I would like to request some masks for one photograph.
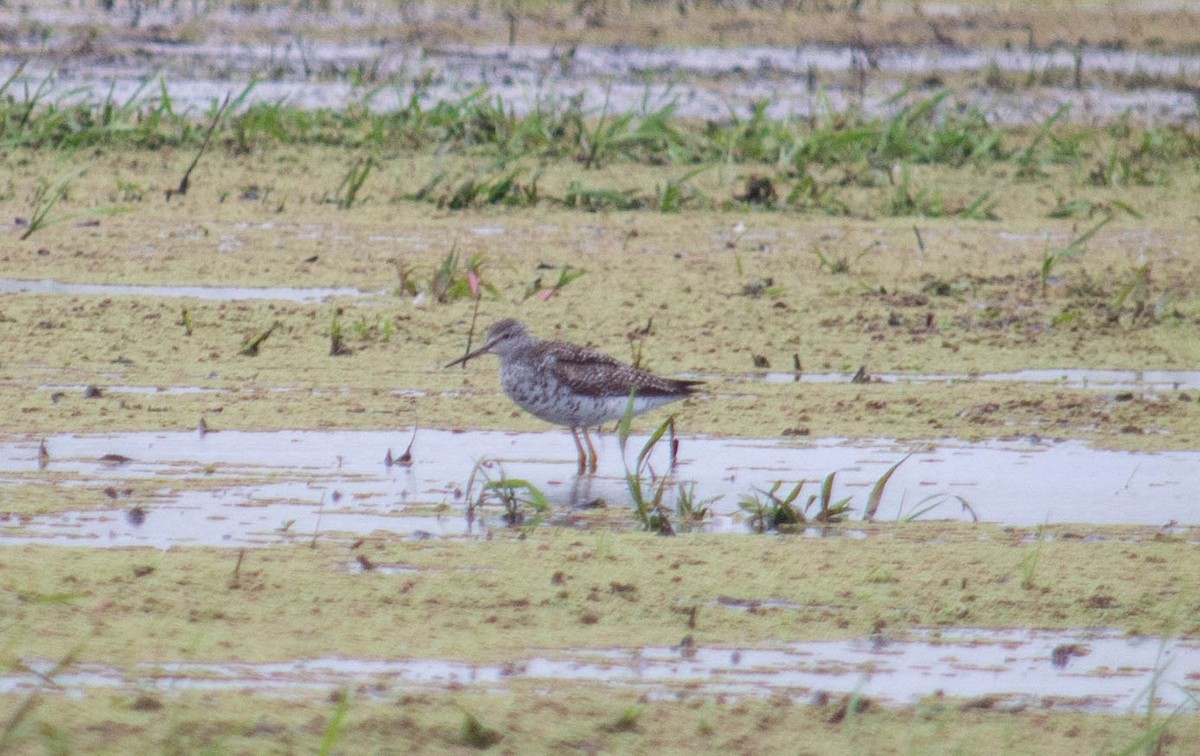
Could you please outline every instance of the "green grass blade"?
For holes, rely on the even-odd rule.
[[[333,753],[345,727],[349,711],[352,695],[352,690],[347,688],[342,694],[326,727],[324,735],[320,744],[318,753],[322,756],[328,756]]]
[[[651,435],[644,445],[638,457],[637,464],[638,468],[641,468],[644,462],[669,428],[673,425],[674,419],[674,415],[669,415]]]
[[[828,509],[832,499],[832,492],[834,480],[837,471],[835,471],[828,474],[822,483],[820,494],[820,507],[822,511]]]
[[[910,453],[892,466],[877,480],[870,493],[867,500],[862,519],[868,522],[872,521],[880,504],[885,487],[895,471],[908,459],[912,456]]]
[[[634,414],[634,404],[636,395],[636,391],[631,391],[626,407],[625,411],[618,425],[618,433],[619,445],[623,456],[625,451],[630,433],[631,425]]]

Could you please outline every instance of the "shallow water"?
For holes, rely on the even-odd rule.
[[[871,373],[869,377],[872,383],[904,384],[1005,383],[1053,384],[1066,388],[1147,394],[1158,392],[1200,390],[1200,371],[1071,369],[1032,369],[1007,372],[966,374]],[[802,373],[766,372],[738,374],[710,374],[682,373],[679,377],[706,380],[724,384],[746,382],[825,384],[852,383],[853,373]],[[165,386],[105,384],[97,386],[107,393],[182,395],[198,393],[220,393],[227,389],[198,386]],[[85,392],[89,386],[66,384],[42,384],[36,390],[55,392]],[[337,389],[318,389],[275,386],[271,390],[277,392],[302,391],[316,394]],[[427,392],[416,389],[392,389],[391,394],[398,396],[426,396]]]
[[[471,47],[448,45],[426,48],[394,43],[339,43],[282,39],[279,44],[233,45],[225,43],[139,42],[136,55],[59,62],[57,67],[35,60],[13,81],[13,89],[33,91],[47,81],[46,98],[65,102],[111,98],[124,103],[140,91],[142,97],[156,96],[156,87],[143,88],[148,75],[164,75],[175,109],[203,111],[254,77],[260,79],[247,103],[284,103],[298,108],[340,108],[359,102],[381,112],[405,106],[415,93],[425,106],[437,101],[462,99],[482,84],[518,115],[579,96],[587,109],[627,112],[673,104],[680,116],[705,119],[748,117],[759,102],[769,101],[768,115],[775,118],[819,116],[855,105],[871,117],[890,117],[903,107],[913,76],[936,82],[941,75],[982,77],[992,71],[1027,77],[1049,70],[1074,71],[1075,50],[1035,51],[936,47],[871,49],[869,61],[863,50],[847,46],[647,48],[577,45],[569,51],[553,46]],[[1001,122],[1038,123],[1069,104],[1068,120],[1102,123],[1116,117],[1159,123],[1194,119],[1196,100],[1177,83],[1200,75],[1200,58],[1085,47],[1079,62],[1082,87],[1018,87],[1015,91],[975,88],[961,97]],[[392,84],[370,89],[348,83],[349,72],[370,69]],[[1096,82],[1098,74],[1145,78],[1143,86],[1112,90]],[[0,60],[0,81],[14,74],[19,60]],[[865,93],[855,91],[856,72],[870,71]],[[929,96],[942,86],[911,92],[911,97]],[[423,81],[416,92],[406,83]]]
[[[325,301],[337,297],[357,297],[368,296],[383,292],[367,292],[352,288],[237,287],[219,286],[170,286],[70,283],[48,279],[36,280],[0,279],[0,294],[30,293],[38,294],[136,296],[175,298],[188,298],[213,301],[272,300],[299,302]]]
[[[1114,712],[1145,711],[1152,698],[1155,709],[1195,709],[1200,683],[1190,673],[1200,666],[1200,645],[1193,641],[1122,636],[1108,631],[949,630],[914,641],[859,640],[792,643],[773,648],[645,648],[630,650],[584,649],[553,656],[537,656],[504,665],[480,665],[436,659],[375,659],[325,658],[261,664],[229,663],[146,663],[123,669],[91,664],[75,665],[55,677],[49,689],[41,676],[53,668],[53,662],[25,662],[35,672],[0,675],[0,694],[27,693],[42,690],[80,696],[92,688],[124,688],[165,693],[193,690],[241,691],[247,694],[285,696],[353,687],[380,700],[411,690],[471,687],[502,691],[511,681],[584,681],[631,687],[650,697],[782,696],[807,702],[819,693],[856,694],[893,705],[910,704],[929,696],[988,697],[987,707],[1005,710],[1029,707]]]
[[[1200,371],[1070,369],[1030,369],[999,373],[955,374],[870,374],[870,381],[891,384],[945,384],[969,382],[1004,382],[1050,384],[1071,388],[1142,392],[1172,390],[1200,390]],[[741,376],[743,381],[762,380],[773,383],[849,383],[854,376],[849,373],[794,373],[771,372]]]
[[[543,491],[558,514],[602,503],[618,511],[630,502],[617,440],[611,433],[599,438],[600,468],[595,476],[577,476],[573,445],[567,432],[521,433],[419,429],[411,467],[384,464],[389,450],[396,457],[408,446],[412,431],[146,432],[52,436],[45,439],[49,460],[39,471],[38,438],[0,438],[0,483],[6,491],[19,484],[92,488],[101,502],[103,487],[135,487],[142,517],[127,517],[128,506],[0,520],[0,542],[39,542],[115,546],[193,544],[241,546],[288,542],[318,533],[428,535],[452,536],[467,533],[465,489],[476,462],[491,460],[483,473],[527,480]],[[873,484],[893,465],[910,455],[889,481],[875,519],[893,521],[932,505],[922,519],[970,519],[960,499],[983,521],[1026,526],[1047,523],[1132,524],[1158,526],[1200,524],[1200,451],[1175,451],[1151,453],[1092,449],[1080,442],[1027,439],[973,443],[951,440],[921,444],[823,439],[796,445],[776,440],[683,437],[675,479],[695,485],[695,494],[713,513],[708,529],[725,532],[748,532],[738,501],[744,495],[769,489],[775,481],[809,481],[801,501],[835,470],[834,499],[849,496],[857,520]],[[498,508],[488,507],[474,527],[501,527]],[[670,468],[664,444],[651,455],[651,466],[663,474]],[[646,439],[630,438],[631,461]]]

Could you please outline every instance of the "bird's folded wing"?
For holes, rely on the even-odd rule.
[[[631,390],[645,396],[680,393],[674,382],[608,358],[603,362],[593,360],[579,361],[559,357],[548,367],[555,377],[577,394],[592,397],[628,396]]]

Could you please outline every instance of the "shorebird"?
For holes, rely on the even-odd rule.
[[[692,395],[701,381],[664,378],[623,363],[596,350],[565,342],[537,339],[517,319],[504,319],[493,324],[489,329],[483,346],[449,363],[445,367],[457,365],[489,352],[499,356],[501,384],[507,396],[523,409],[544,421],[570,427],[578,454],[579,471],[596,472],[597,454],[588,434],[588,428],[623,418],[633,395],[633,414],[640,414]]]

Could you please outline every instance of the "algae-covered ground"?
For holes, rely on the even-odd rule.
[[[1000,752],[1054,754],[1067,751],[1114,752],[1152,740],[1165,743],[1165,752],[1186,753],[1198,735],[1193,726],[1176,724],[1167,738],[1134,718],[1098,714],[990,711],[988,701],[959,704],[934,699],[909,708],[893,709],[867,703],[848,716],[845,699],[806,706],[785,697],[748,698],[734,702],[695,700],[648,700],[617,694],[599,685],[558,684],[550,696],[541,684],[516,683],[503,695],[456,692],[414,692],[390,701],[301,696],[288,700],[261,698],[248,702],[243,695],[220,692],[178,694],[168,702],[152,694],[97,693],[93,706],[82,708],[63,698],[46,698],[37,710],[43,722],[71,722],[69,740],[64,729],[48,727],[43,738],[91,753],[121,753],[148,743],[165,743],[178,752],[281,753],[318,750],[323,743],[337,743],[346,752],[399,753],[474,753],[485,749],[503,753],[558,753],[568,751],[607,753],[747,753],[780,752],[815,754],[899,753],[943,754]]]
[[[384,427],[417,423],[442,427],[535,428],[537,420],[511,414],[486,360],[459,371],[440,367],[464,351],[474,314],[471,296],[430,295],[443,262],[456,262],[449,276],[463,292],[472,259],[484,282],[474,340],[492,320],[518,315],[539,335],[584,343],[663,372],[705,377],[709,390],[679,410],[680,427],[691,433],[769,437],[800,427],[822,436],[924,438],[1039,434],[1080,438],[1116,448],[1195,448],[1200,438],[1200,405],[1189,390],[1130,396],[1048,385],[961,383],[953,386],[767,384],[754,375],[801,372],[966,375],[1032,369],[1194,370],[1200,362],[1197,225],[1190,213],[1195,177],[1184,171],[1163,185],[1120,194],[1141,217],[1120,213],[1074,256],[1064,257],[1042,281],[1044,255],[1069,246],[1096,221],[1046,218],[1050,196],[1078,191],[1067,174],[1031,186],[967,174],[927,182],[943,194],[993,192],[998,220],[849,217],[768,212],[749,206],[714,212],[585,213],[552,207],[456,212],[394,198],[387,186],[425,181],[400,157],[375,170],[357,205],[344,211],[320,199],[355,156],[347,150],[313,148],[303,152],[269,149],[256,156],[213,154],[187,196],[162,199],[190,158],[167,163],[100,150],[71,162],[90,166],[69,192],[82,209],[113,206],[112,192],[123,182],[144,187],[142,200],[118,203],[121,215],[52,225],[0,253],[9,278],[170,286],[349,287],[373,294],[324,302],[206,301],[177,297],[35,294],[6,297],[0,329],[24,357],[4,360],[0,392],[27,432],[194,427],[202,415],[219,412],[218,424],[243,428]],[[86,400],[78,389],[53,402],[44,385],[191,386],[232,390],[234,394]],[[53,175],[62,159],[18,152],[5,217],[25,217],[42,176]],[[281,409],[273,387],[336,390]],[[240,354],[245,343],[279,323],[254,357]],[[581,274],[543,301],[564,272]],[[735,194],[714,175],[709,193]],[[341,331],[342,354],[331,355],[333,330]],[[606,180],[635,182],[614,167]],[[895,190],[882,187],[872,192],[878,203]],[[411,389],[422,394],[396,399],[394,389]],[[269,178],[272,189],[246,196]]]
[[[1200,144],[1192,124],[1043,122],[1011,125],[971,111],[970,92],[920,98],[889,122],[849,110],[812,119],[716,118],[703,123],[643,109],[628,121],[599,107],[522,116],[484,97],[410,107],[400,116],[273,105],[202,114],[172,110],[162,93],[129,105],[48,98],[6,84],[0,137],[0,435],[28,446],[58,434],[136,431],[319,429],[546,429],[500,393],[493,357],[445,370],[497,318],[521,317],[537,335],[587,344],[660,373],[706,381],[698,395],[674,407],[676,434],[742,438],[1077,439],[1097,447],[1161,454],[1200,449],[1200,216]],[[647,692],[592,680],[541,680],[518,674],[500,690],[453,681],[392,693],[366,676],[342,687],[299,686],[277,694],[206,686],[202,666],[179,689],[154,684],[159,666],[404,660],[519,667],[533,657],[569,660],[582,649],[757,649],[837,639],[904,640],[957,629],[1091,629],[1190,642],[1200,635],[1200,558],[1194,521],[1145,528],[1051,523],[1035,529],[934,521],[826,525],[821,533],[649,535],[618,500],[598,514],[457,538],[414,539],[380,531],[247,550],[173,545],[166,550],[7,542],[0,546],[0,678],[35,680],[0,688],[0,750],[18,752],[446,752],[492,748],[498,752],[1189,753],[1199,740],[1193,670],[1181,709],[1014,708],[984,689],[976,699],[936,695],[905,705],[844,696],[727,693],[715,682],[686,681]],[[682,4],[430,4],[414,9],[305,7],[290,26],[270,9],[220,7],[213,26],[167,16],[164,4],[142,3],[147,19],[17,20],[4,50],[64,37],[84,60],[133,60],[179,45],[260,43],[275,26],[325,42],[401,29],[427,45],[504,41],[722,45],[811,42],[858,45],[1074,46],[1082,22],[1103,46],[1190,55],[1189,12],[1126,4],[1047,4],[1042,16],[1019,4],[975,3],[933,10],[911,4],[771,9]],[[156,506],[155,482],[115,475],[107,492],[50,455],[4,459],[0,514],[6,525],[64,512]],[[1028,371],[1133,371],[1133,387],[1021,378]],[[1038,89],[1049,73],[1017,79],[995,73],[936,84]],[[170,487],[211,491],[238,478],[173,476]],[[439,515],[464,517],[465,502],[449,496]],[[1109,72],[1092,79],[1136,92],[1137,85]],[[633,423],[644,434],[660,424],[666,410]],[[116,675],[117,684],[88,682],[94,668]],[[310,78],[353,78],[333,64]],[[44,279],[52,291],[20,291]]]
[[[1025,532],[985,527],[916,524],[872,530],[869,538],[742,538],[697,534],[672,538],[626,537],[616,533],[542,528],[521,539],[500,537],[488,542],[436,541],[396,543],[377,535],[349,545],[241,550],[174,549],[164,552],[27,546],[7,548],[2,566],[10,588],[4,612],[13,620],[8,648],[17,658],[61,658],[129,665],[142,661],[260,662],[333,656],[443,658],[482,663],[516,661],[530,654],[628,645],[676,646],[688,635],[700,646],[756,646],[780,641],[864,637],[874,632],[899,640],[919,629],[969,626],[1062,628],[1111,627],[1142,635],[1196,635],[1197,554],[1187,538],[1144,533],[1142,538],[1083,542],[1077,529],[1030,540]],[[768,604],[753,613],[722,608],[720,598]],[[359,558],[392,569],[351,573],[346,568]]]
[[[6,583],[6,655],[15,669],[34,659],[61,660],[65,671],[101,662],[134,683],[127,691],[98,689],[81,703],[45,691],[30,717],[41,723],[41,739],[89,751],[118,752],[147,741],[175,748],[310,750],[334,729],[351,750],[440,751],[477,745],[474,719],[506,749],[697,750],[761,752],[785,747],[808,752],[1060,752],[1068,743],[1094,752],[1124,749],[1151,731],[1158,740],[1164,720],[1009,707],[985,696],[963,702],[932,697],[905,709],[834,699],[809,705],[789,697],[705,696],[703,686],[666,684],[667,696],[608,689],[604,683],[513,681],[503,695],[477,693],[470,684],[379,700],[368,681],[331,697],[299,689],[288,703],[223,692],[172,692],[153,687],[156,666],[220,661],[242,663],[331,658],[407,658],[521,665],[532,656],[569,659],[575,648],[665,647],[770,648],[782,642],[873,636],[901,639],[918,627],[1115,627],[1149,635],[1196,636],[1197,557],[1194,542],[1176,537],[1085,542],[1061,532],[1051,541],[1029,542],[1023,533],[992,528],[917,524],[882,529],[863,540],[705,536],[666,538],[541,528],[518,540],[397,543],[383,534],[353,545],[236,550],[173,549],[169,552],[7,546],[0,561]],[[1194,717],[1171,720],[1164,748],[1182,753],[1197,734]],[[355,558],[399,571],[347,572]],[[40,738],[28,732],[16,742],[31,744]],[[339,716],[339,696],[353,696]],[[196,666],[197,684],[211,674]]]

